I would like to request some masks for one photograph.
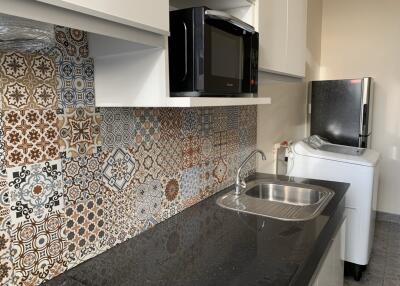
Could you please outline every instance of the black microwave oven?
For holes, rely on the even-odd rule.
[[[205,7],[194,7],[170,12],[169,62],[170,84],[171,96],[238,96],[256,96],[258,84],[258,56],[259,36],[252,26],[224,12],[212,10]]]

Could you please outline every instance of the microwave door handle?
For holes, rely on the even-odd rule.
[[[370,89],[371,79],[369,78],[363,78],[362,93],[361,111],[360,122],[360,136],[369,136],[370,134],[370,130],[369,130],[371,127],[369,123],[369,119],[370,113],[369,115],[370,103]]]
[[[255,32],[254,27],[253,27],[245,22],[227,13],[221,11],[213,10],[206,10],[204,14],[210,18],[222,20],[227,21],[247,31],[248,32],[254,33]]]
[[[181,22],[183,23],[184,31],[184,43],[185,47],[184,51],[185,65],[184,72],[185,70],[184,76],[182,77],[181,81],[184,81],[186,79],[188,71],[188,33],[187,26],[185,22]]]

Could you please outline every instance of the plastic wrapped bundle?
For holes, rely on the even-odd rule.
[[[36,51],[41,49],[53,47],[55,42],[54,30],[53,25],[17,17],[1,14],[0,15],[0,50]]]

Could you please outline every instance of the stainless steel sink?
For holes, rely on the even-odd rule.
[[[301,221],[313,219],[321,213],[330,200],[334,195],[333,190],[318,186],[294,183],[295,182],[275,182],[263,179],[248,182],[246,187],[238,197],[233,191],[218,197],[217,202],[221,207],[236,211],[284,220],[293,221]]]

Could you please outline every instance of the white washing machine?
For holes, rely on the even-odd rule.
[[[364,149],[339,145],[331,144],[323,140],[316,136],[311,137],[291,145],[288,163],[288,176],[327,180],[333,181],[346,182],[351,184],[346,194],[345,201],[347,220],[345,261],[352,263],[362,268],[368,264],[372,247],[374,234],[379,172],[379,153],[369,149]]]

